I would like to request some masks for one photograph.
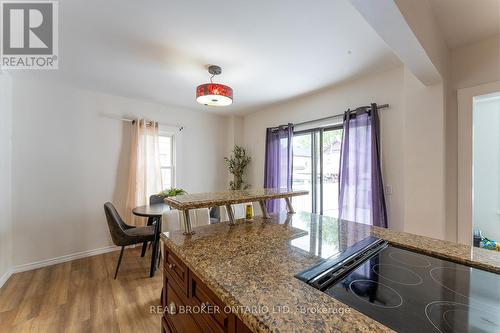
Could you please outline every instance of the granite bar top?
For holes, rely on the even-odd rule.
[[[351,222],[341,221],[328,217],[299,212],[293,215],[274,216],[271,222],[255,217],[253,223],[246,223],[240,219],[235,227],[224,223],[197,227],[194,235],[184,236],[181,231],[161,234],[166,247],[180,257],[197,276],[202,279],[223,302],[237,310],[237,316],[255,332],[390,332],[391,329],[333,298],[295,278],[295,274],[371,235],[382,238],[394,245],[500,273],[500,254],[491,251]]]
[[[308,195],[308,191],[296,191],[289,189],[249,189],[247,190],[233,190],[218,192],[212,192],[180,195],[173,197],[169,197],[165,198],[165,203],[176,209],[181,210],[201,208],[206,208],[216,206],[222,206],[231,204],[235,204],[282,198],[304,195]]]

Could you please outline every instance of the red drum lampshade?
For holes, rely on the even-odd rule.
[[[233,100],[233,89],[230,87],[225,85],[212,82],[212,78],[216,75],[220,75],[222,71],[220,67],[212,65],[208,69],[209,73],[213,75],[210,79],[211,82],[199,85],[196,89],[196,101],[201,104],[209,106],[227,106],[232,104]]]
[[[207,83],[198,86],[196,90],[196,99],[198,103],[210,106],[227,106],[232,104],[233,100],[233,90],[228,86],[222,84],[212,83]]]

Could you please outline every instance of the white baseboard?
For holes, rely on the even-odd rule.
[[[113,245],[109,246],[91,250],[84,251],[58,257],[39,261],[31,263],[21,265],[10,268],[11,274],[32,270],[44,267],[66,262],[74,260],[106,253],[118,250],[121,248]]]
[[[4,285],[11,276],[13,274],[12,269],[9,268],[0,278],[0,288]]]
[[[91,250],[84,251],[62,256],[48,259],[26,264],[15,266],[8,269],[0,279],[0,288],[4,285],[11,276],[16,273],[32,270],[57,264],[97,255],[119,250],[121,249],[121,247],[112,245],[113,246],[109,246]],[[136,247],[133,245],[128,247],[131,248]]]

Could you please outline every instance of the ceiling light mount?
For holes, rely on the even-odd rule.
[[[222,72],[222,68],[220,66],[214,65],[210,65],[208,68],[208,72],[213,75],[220,75]]]
[[[208,106],[227,106],[232,104],[233,100],[233,91],[231,87],[221,84],[213,83],[214,76],[222,74],[222,67],[215,65],[210,65],[208,68],[208,72],[212,75],[210,78],[210,83],[206,83],[198,86],[196,89],[196,99],[198,103]]]

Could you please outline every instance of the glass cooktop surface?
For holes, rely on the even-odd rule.
[[[322,291],[398,332],[500,332],[500,275],[391,246],[387,246]]]

